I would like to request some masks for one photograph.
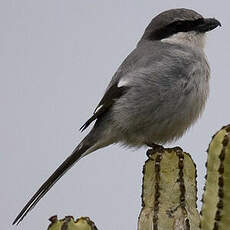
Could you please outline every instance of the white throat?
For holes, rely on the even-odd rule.
[[[205,39],[206,37],[204,33],[188,32],[179,32],[167,38],[160,40],[163,42],[185,45],[198,47],[203,49],[205,45]]]

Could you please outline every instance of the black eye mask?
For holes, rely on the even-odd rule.
[[[150,34],[148,38],[150,40],[160,40],[168,37],[179,32],[182,32],[195,31],[199,32],[198,28],[202,25],[203,25],[205,21],[204,18],[199,18],[201,19],[193,20],[182,20],[176,21],[166,26],[159,29],[155,30],[151,33]]]

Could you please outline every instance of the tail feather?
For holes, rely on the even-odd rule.
[[[38,202],[50,189],[72,166],[77,162],[92,145],[84,144],[84,139],[75,149],[71,155],[58,167],[55,171],[41,186],[38,190],[32,197],[18,215],[14,221],[13,224],[19,224],[27,214]]]

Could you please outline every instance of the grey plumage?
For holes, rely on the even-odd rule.
[[[210,70],[203,50],[204,42],[206,32],[215,28],[221,24],[215,19],[205,19],[199,14],[194,11],[185,9],[174,9],[162,13],[155,17],[147,27],[143,35],[136,48],[124,61],[114,75],[93,115],[81,128],[82,131],[87,128],[95,119],[96,121],[90,132],[76,148],[73,152],[39,189],[22,210],[16,218],[14,223],[19,223],[62,175],[81,158],[90,153],[98,149],[114,143],[121,143],[125,145],[137,147],[145,145],[159,144],[163,144],[177,139],[195,122],[202,112],[209,93],[209,84]]]
[[[111,124],[114,130],[121,129],[122,136],[119,135],[121,141],[129,145],[139,145],[155,143],[162,144],[174,140],[182,135],[186,130],[198,117],[203,109],[206,100],[208,95],[209,87],[208,83],[209,75],[209,68],[204,55],[199,49],[188,47],[184,47],[180,45],[157,42],[147,42],[139,46],[127,60],[128,64],[133,67],[125,77],[128,81],[127,86],[130,87],[125,96],[116,101],[115,105],[111,110],[111,115],[113,118]],[[138,54],[140,49],[144,52],[143,56],[134,63],[130,63],[132,60],[132,55]],[[124,74],[120,71],[120,75],[124,78]]]

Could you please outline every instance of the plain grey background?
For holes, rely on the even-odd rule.
[[[168,146],[180,145],[185,151],[191,153],[197,165],[200,200],[204,182],[206,150],[212,135],[220,128],[230,122],[229,90],[230,82],[229,68],[230,64],[230,21],[228,1],[195,0],[191,1],[173,0],[152,1],[144,0],[99,0],[95,1],[89,0],[0,0],[0,115],[0,149],[1,153],[0,170],[1,191],[0,195],[1,229],[35,230],[46,229],[48,225],[47,219],[56,213],[61,217],[66,215],[83,216],[90,216],[100,230],[136,229],[137,219],[141,206],[142,167],[146,159],[145,148],[135,151],[115,146],[105,148],[83,159],[62,178],[18,227],[11,226],[12,221],[34,192],[41,184],[71,152],[88,131],[81,133],[77,130],[88,118],[99,101],[109,81],[121,62],[135,46],[146,26],[154,16],[163,10],[180,7],[191,8],[208,17],[216,17],[224,26],[209,33],[206,50],[212,71],[210,96],[203,116],[180,140]]]

